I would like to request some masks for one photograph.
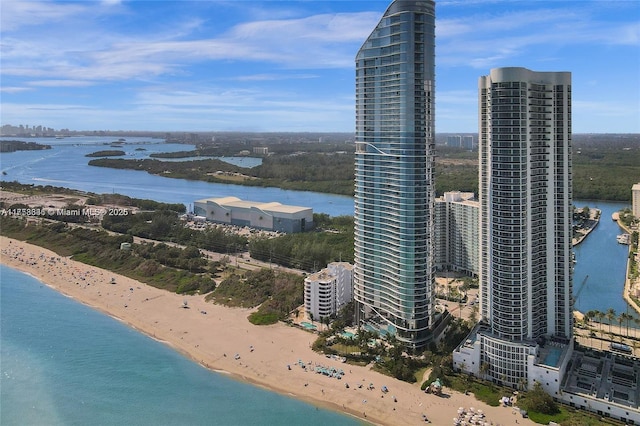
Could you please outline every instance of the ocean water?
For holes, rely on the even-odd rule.
[[[137,332],[116,320],[60,294],[44,285],[36,279],[0,264],[0,425],[300,425],[362,425],[356,419],[256,387],[210,371],[191,361],[163,344]]]

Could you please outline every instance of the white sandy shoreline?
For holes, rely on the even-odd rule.
[[[59,256],[45,248],[0,236],[0,260],[2,264],[29,274],[55,290],[114,318],[183,354],[206,368],[273,391],[380,425],[403,425],[424,424],[423,415],[436,425],[451,425],[460,407],[480,409],[484,412],[486,421],[498,425],[535,424],[528,419],[523,419],[510,408],[488,406],[474,398],[446,389],[444,397],[426,394],[420,390],[420,384],[409,384],[372,371],[368,368],[343,364],[314,352],[310,347],[316,336],[307,332],[282,324],[255,326],[248,322],[249,309],[229,308],[205,302],[203,296],[187,296],[170,293],[113,273]],[[299,359],[305,364],[331,366],[346,371],[343,379],[339,380],[309,371],[298,364]],[[390,390],[387,397],[379,390],[384,384]],[[375,389],[367,391],[368,383],[374,383]],[[188,301],[189,310],[182,307],[184,299]],[[116,283],[111,285],[112,276]]]

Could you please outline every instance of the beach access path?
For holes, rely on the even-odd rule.
[[[425,418],[437,425],[450,425],[458,415],[458,408],[482,410],[485,420],[496,425],[535,424],[512,408],[488,406],[472,397],[445,388],[443,397],[420,391],[420,384],[409,384],[372,371],[369,367],[348,365],[314,352],[310,347],[317,335],[280,323],[267,326],[255,326],[246,319],[252,310],[225,307],[205,302],[204,296],[184,296],[158,289],[120,275],[75,261],[38,246],[0,236],[1,261],[4,265],[31,274],[53,289],[120,320],[132,327],[168,345],[206,367],[233,377],[322,407],[356,416],[374,424],[389,425],[406,425],[425,424]],[[316,365],[341,369],[345,372],[341,380],[312,372]],[[381,391],[382,386],[389,388],[387,394]]]

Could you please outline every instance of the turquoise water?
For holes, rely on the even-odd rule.
[[[557,367],[562,353],[562,348],[550,347],[550,351],[549,352],[546,356],[543,362],[543,364],[554,367]]]
[[[314,325],[308,322],[303,322],[299,323],[305,328],[307,329],[314,330],[318,328]]]
[[[91,309],[46,287],[34,278],[4,266],[0,266],[0,360],[0,425],[286,425],[355,425],[363,424],[352,418],[243,383],[205,369],[162,344],[135,331],[116,320]]]

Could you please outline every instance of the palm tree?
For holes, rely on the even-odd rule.
[[[523,377],[520,377],[518,380],[518,388],[521,392],[522,391],[526,390],[527,384],[527,379]]]
[[[624,321],[626,314],[627,313],[621,313],[617,318],[618,324],[619,322],[620,338],[622,342],[622,324]]]
[[[326,316],[325,320],[326,322],[326,329],[329,330],[332,322],[332,320],[331,316]]]
[[[584,317],[587,322],[590,323],[596,316],[597,311],[595,310],[590,310],[585,313]]]
[[[490,364],[486,362],[482,362],[479,369],[480,374],[482,379],[486,379],[486,376],[490,369]]]
[[[629,324],[630,320],[633,320],[634,318],[631,314],[624,312],[626,313],[622,313],[621,316],[626,322],[626,337],[628,338],[630,337],[629,332]]]
[[[598,318],[599,323],[600,327],[600,331],[602,334],[602,322],[605,316],[605,313],[601,311],[597,310],[595,310],[595,316],[599,317]]]
[[[590,325],[590,322],[591,318],[585,314],[582,319],[582,326],[586,329],[588,330]]]
[[[599,328],[598,332],[593,331],[595,332],[594,333],[593,337],[595,337],[601,339],[602,331],[602,322],[605,315],[604,313],[598,310],[594,310],[593,313],[593,317],[596,318],[599,326]],[[602,348],[602,344],[601,342],[601,346]]]
[[[469,322],[470,320],[472,327],[477,322],[478,318],[478,305],[477,303],[472,306],[471,313],[469,317]]]
[[[612,333],[611,328],[613,320],[616,318],[616,313],[614,309],[613,308],[609,308],[606,313],[606,316],[609,322],[609,331],[610,335]]]

